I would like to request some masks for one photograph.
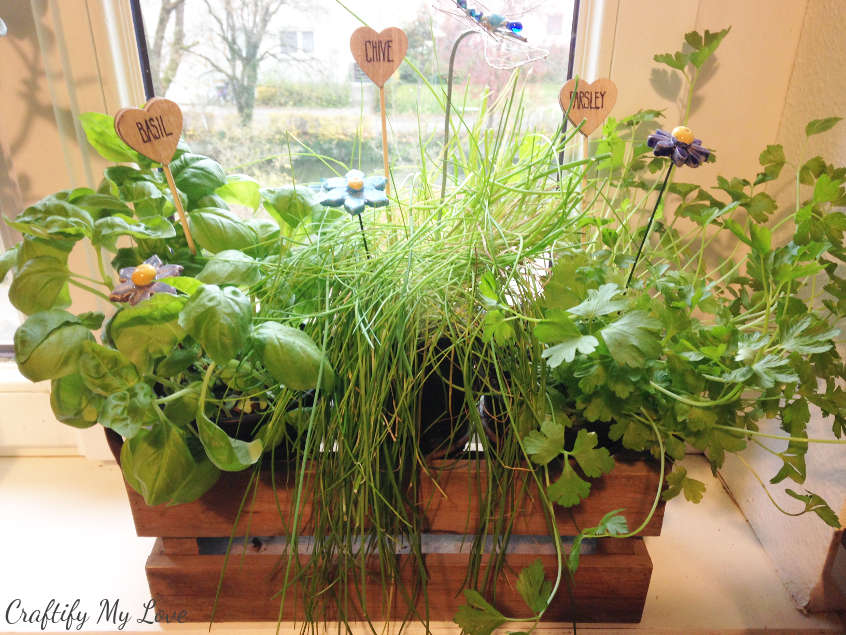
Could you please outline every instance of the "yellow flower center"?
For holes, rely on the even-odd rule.
[[[353,178],[348,180],[348,188],[353,191],[359,191],[363,189],[364,184],[362,179]]]
[[[672,130],[671,135],[678,141],[682,143],[689,144],[693,142],[694,138],[694,134],[688,127],[684,126],[678,126]]]
[[[132,274],[131,278],[133,283],[137,286],[148,286],[155,280],[157,273],[156,269],[151,264],[143,263],[138,266]]]

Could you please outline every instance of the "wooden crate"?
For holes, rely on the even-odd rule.
[[[205,539],[229,538],[250,478],[249,472],[226,473],[208,493],[191,504],[149,507],[127,484],[127,492],[138,535],[159,537],[145,567],[156,608],[171,616],[183,611],[190,622],[210,620],[225,556],[204,551]],[[582,555],[571,600],[565,584],[543,618],[547,620],[638,622],[641,617],[653,566],[641,538],[623,540],[609,539],[597,541],[594,553]],[[388,587],[389,598],[383,596],[383,585],[377,576],[368,578],[366,600],[361,603],[353,590],[343,612],[347,618],[451,620],[464,599],[461,593],[470,561],[469,553],[450,553],[424,553],[423,560],[429,578],[428,603],[413,589],[418,580],[411,555],[397,555],[400,578]],[[242,553],[230,555],[213,619],[219,621],[303,619],[303,589],[296,585],[287,593],[282,615],[276,594],[281,587],[288,556],[248,547]],[[481,523],[478,501],[482,461],[433,461],[421,479],[419,504],[423,515],[424,531],[431,534],[475,534]],[[618,460],[614,471],[592,482],[592,496],[583,504],[569,510],[557,509],[556,522],[561,535],[574,536],[579,529],[596,525],[607,511],[623,508],[630,527],[638,527],[651,509],[658,484],[658,469],[648,462]],[[268,470],[263,470],[255,493],[251,491],[234,532],[234,536],[284,536],[289,533],[293,514],[295,473],[278,471],[272,484]],[[556,576],[556,558],[546,550],[530,553],[509,553],[495,585],[495,605],[508,615],[523,616],[528,612],[514,586],[521,569],[540,557],[549,578]],[[533,484],[515,495],[516,508],[512,530],[513,535],[549,536],[548,521],[539,504],[537,491]],[[299,536],[310,535],[313,501],[306,495],[301,509]],[[643,534],[660,535],[664,507],[662,502]],[[318,619],[334,618],[331,605]],[[487,567],[488,555],[481,556],[481,571]],[[303,491],[311,491],[307,472]]]
[[[652,570],[652,563],[641,538],[597,541],[597,553],[583,555],[575,579],[572,603],[563,584],[543,619],[550,621],[638,622],[641,618]],[[267,621],[303,619],[303,588],[296,586],[288,592],[281,616],[279,599],[273,596],[281,587],[288,555],[249,553],[230,556],[214,616],[215,621]],[[209,621],[225,556],[166,553],[163,539],[159,539],[147,561],[146,572],[156,607],[171,616],[183,611],[188,621]],[[367,601],[362,603],[353,592],[344,612],[349,620],[425,619],[425,603],[421,595],[414,593],[415,578],[411,574],[413,562],[410,556],[400,555],[399,560],[400,580],[385,591],[376,576],[369,576],[366,588]],[[432,582],[428,585],[428,620],[451,621],[459,606],[465,603],[462,590],[470,556],[466,554],[430,553],[423,556],[426,569]],[[540,557],[548,578],[554,579],[557,565],[555,556],[520,553],[507,555],[505,566],[497,580],[495,604],[506,616],[528,616],[528,611],[515,587],[518,572]],[[314,617],[318,619],[332,619],[338,616],[331,602],[326,613]],[[482,556],[481,567],[487,567],[488,557]]]

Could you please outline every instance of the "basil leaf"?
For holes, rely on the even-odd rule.
[[[151,216],[138,220],[123,214],[114,215],[95,221],[92,242],[95,246],[102,246],[113,252],[117,251],[116,242],[121,236],[128,236],[139,239],[166,239],[175,236],[176,232],[172,224],[165,218],[161,216]]]
[[[204,156],[190,153],[186,153],[171,162],[170,167],[177,188],[186,194],[190,200],[195,201],[223,186],[226,182],[225,174],[221,166],[213,160]]]
[[[86,210],[62,199],[60,193],[48,196],[26,209],[8,224],[22,233],[49,239],[53,239],[56,235],[74,239],[91,236],[93,231],[93,218]]]
[[[217,208],[199,208],[188,213],[188,220],[190,229],[195,240],[201,247],[213,253],[228,250],[242,250],[255,244],[260,240],[254,229],[228,211]]]
[[[14,268],[17,261],[19,249],[19,245],[15,245],[15,246],[4,251],[0,256],[0,283],[3,282],[8,272]]]
[[[94,339],[89,330],[73,315],[61,310],[50,310],[37,313],[29,317],[15,332],[14,341],[16,358],[20,372],[28,379],[34,382],[50,379],[56,379],[76,372],[78,359],[83,342]]]
[[[178,323],[178,317],[187,299],[183,297],[163,293],[155,295],[134,307],[127,307],[116,313],[109,326],[109,335],[116,348],[128,358],[142,374],[147,371],[153,359],[168,355],[185,336],[185,331]]]
[[[79,359],[79,373],[88,388],[95,393],[108,396],[113,393],[125,390],[140,381],[140,377],[134,365],[122,354],[118,351],[90,341],[83,343]]]
[[[250,336],[252,342],[265,366],[275,379],[291,389],[298,390],[309,390],[317,387],[321,366],[322,374],[321,390],[328,391],[332,389],[335,379],[334,371],[325,355],[307,334],[297,329],[275,322],[267,321],[254,328]]]
[[[293,229],[303,220],[311,217],[322,209],[313,193],[309,188],[302,187],[284,187],[262,190],[262,196],[264,200],[264,207],[276,221]]]
[[[99,421],[103,426],[114,430],[127,439],[134,437],[146,426],[155,425],[158,421],[154,401],[155,397],[150,386],[145,383],[138,383],[125,390],[111,394],[106,398],[100,411]]]
[[[124,443],[121,452],[121,468],[128,483],[142,496],[148,505],[168,504],[173,505],[192,502],[209,490],[219,478],[220,473],[202,452],[202,448],[193,452],[191,439],[173,425],[157,424],[150,430],[144,430]]]
[[[201,282],[219,285],[229,285],[243,287],[250,287],[258,283],[261,279],[259,264],[256,260],[238,250],[227,250],[218,253],[209,261],[197,277]]]
[[[80,374],[74,373],[51,381],[50,404],[55,417],[61,422],[76,428],[87,428],[97,424],[98,412],[102,399],[90,391],[86,386]]]
[[[179,315],[179,325],[187,331],[203,348],[216,363],[222,365],[235,357],[243,348],[247,340],[252,312],[252,305],[248,296],[238,289],[233,287],[221,288],[215,285],[204,285],[192,295]]]
[[[202,412],[198,410],[196,419],[200,439],[211,461],[220,469],[226,471],[240,471],[252,465],[260,458],[263,448],[262,440],[258,439],[248,442],[231,438]]]
[[[98,112],[87,112],[79,115],[79,119],[89,143],[102,157],[112,162],[131,162],[140,163],[144,162],[140,155],[123,142],[115,131],[113,117]]]
[[[54,258],[47,256],[40,256],[27,261],[17,272],[9,289],[9,299],[16,308],[28,315],[53,308],[63,308],[70,305],[70,299],[67,282],[70,276],[70,272],[64,263]]]
[[[253,210],[257,209],[261,202],[260,186],[256,180],[246,175],[238,174],[227,175],[226,183],[217,189],[215,193],[228,203],[238,204],[249,208]]]

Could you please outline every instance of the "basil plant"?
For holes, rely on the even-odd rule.
[[[197,250],[193,254],[177,220],[172,195],[158,166],[125,145],[115,133],[112,117],[88,112],[82,122],[90,144],[105,158],[121,164],[107,168],[99,189],[78,188],[49,195],[6,222],[24,236],[20,243],[0,255],[0,279],[11,272],[10,301],[28,317],[14,336],[15,357],[21,373],[31,381],[51,381],[51,406],[59,422],[82,429],[99,423],[124,438],[120,458],[125,479],[150,505],[191,502],[209,489],[223,471],[245,470],[267,453],[293,453],[321,397],[333,389],[334,373],[323,351],[294,317],[262,307],[265,299],[285,288],[285,281],[266,275],[265,263],[281,257],[293,238],[326,213],[304,189],[263,190],[248,176],[226,175],[219,164],[180,145],[170,166]],[[85,241],[94,249],[99,278],[70,269],[68,257],[74,247]],[[71,312],[70,286],[98,296],[108,308],[107,314]],[[254,211],[246,220],[232,212],[230,204]],[[107,257],[118,274],[118,281],[106,265]],[[270,217],[255,215],[262,206]]]

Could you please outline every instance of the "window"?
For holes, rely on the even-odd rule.
[[[548,16],[547,21],[547,31],[549,35],[562,35],[563,16],[560,14],[555,14]]]
[[[303,53],[312,53],[314,50],[314,33],[309,31],[310,32],[301,32],[301,49]]]
[[[216,0],[194,0],[185,0],[185,12],[193,17],[177,30],[174,15],[163,15],[159,3],[141,2],[145,24],[158,30],[164,18],[166,25],[161,39],[148,32],[150,59],[159,61],[151,71],[168,69],[170,82],[157,93],[179,102],[184,112],[186,141],[193,149],[219,160],[227,172],[247,173],[267,186],[314,181],[334,174],[304,146],[374,174],[382,170],[378,89],[355,67],[348,45],[350,35],[361,23],[334,0],[284,3],[263,25],[253,13],[276,4],[267,0],[229,4]],[[523,23],[527,45],[512,41],[525,59],[536,58],[521,75],[526,83],[530,122],[555,130],[562,116],[556,99],[568,67],[569,43],[549,36],[550,19],[561,29],[572,14],[573,0],[539,3],[534,0],[511,1],[509,18]],[[409,37],[408,57],[441,95],[446,92],[445,73],[452,44],[459,33],[475,23],[458,9],[452,0],[409,0],[405,2],[359,2],[350,8],[376,27],[395,25],[404,29]],[[404,64],[386,85],[389,125],[391,167],[397,176],[411,172],[419,155],[418,121],[424,130],[443,130],[443,109],[421,78]],[[456,70],[457,87],[470,78],[471,109],[485,91],[502,92],[511,73],[500,69],[505,54],[495,40],[482,33],[462,43]],[[260,43],[255,58],[259,71],[253,80],[244,70],[247,40]],[[241,91],[255,94],[255,106],[233,97]],[[295,139],[291,154],[281,151],[291,138]],[[229,52],[224,42],[235,43],[238,53]],[[206,87],[226,86],[225,94]],[[179,59],[171,57],[171,51],[184,51]],[[303,25],[320,25],[309,31]],[[224,7],[233,7],[226,17]]]
[[[286,54],[295,53],[298,49],[298,33],[295,31],[283,31],[280,34],[281,48],[282,53],[288,53]]]

